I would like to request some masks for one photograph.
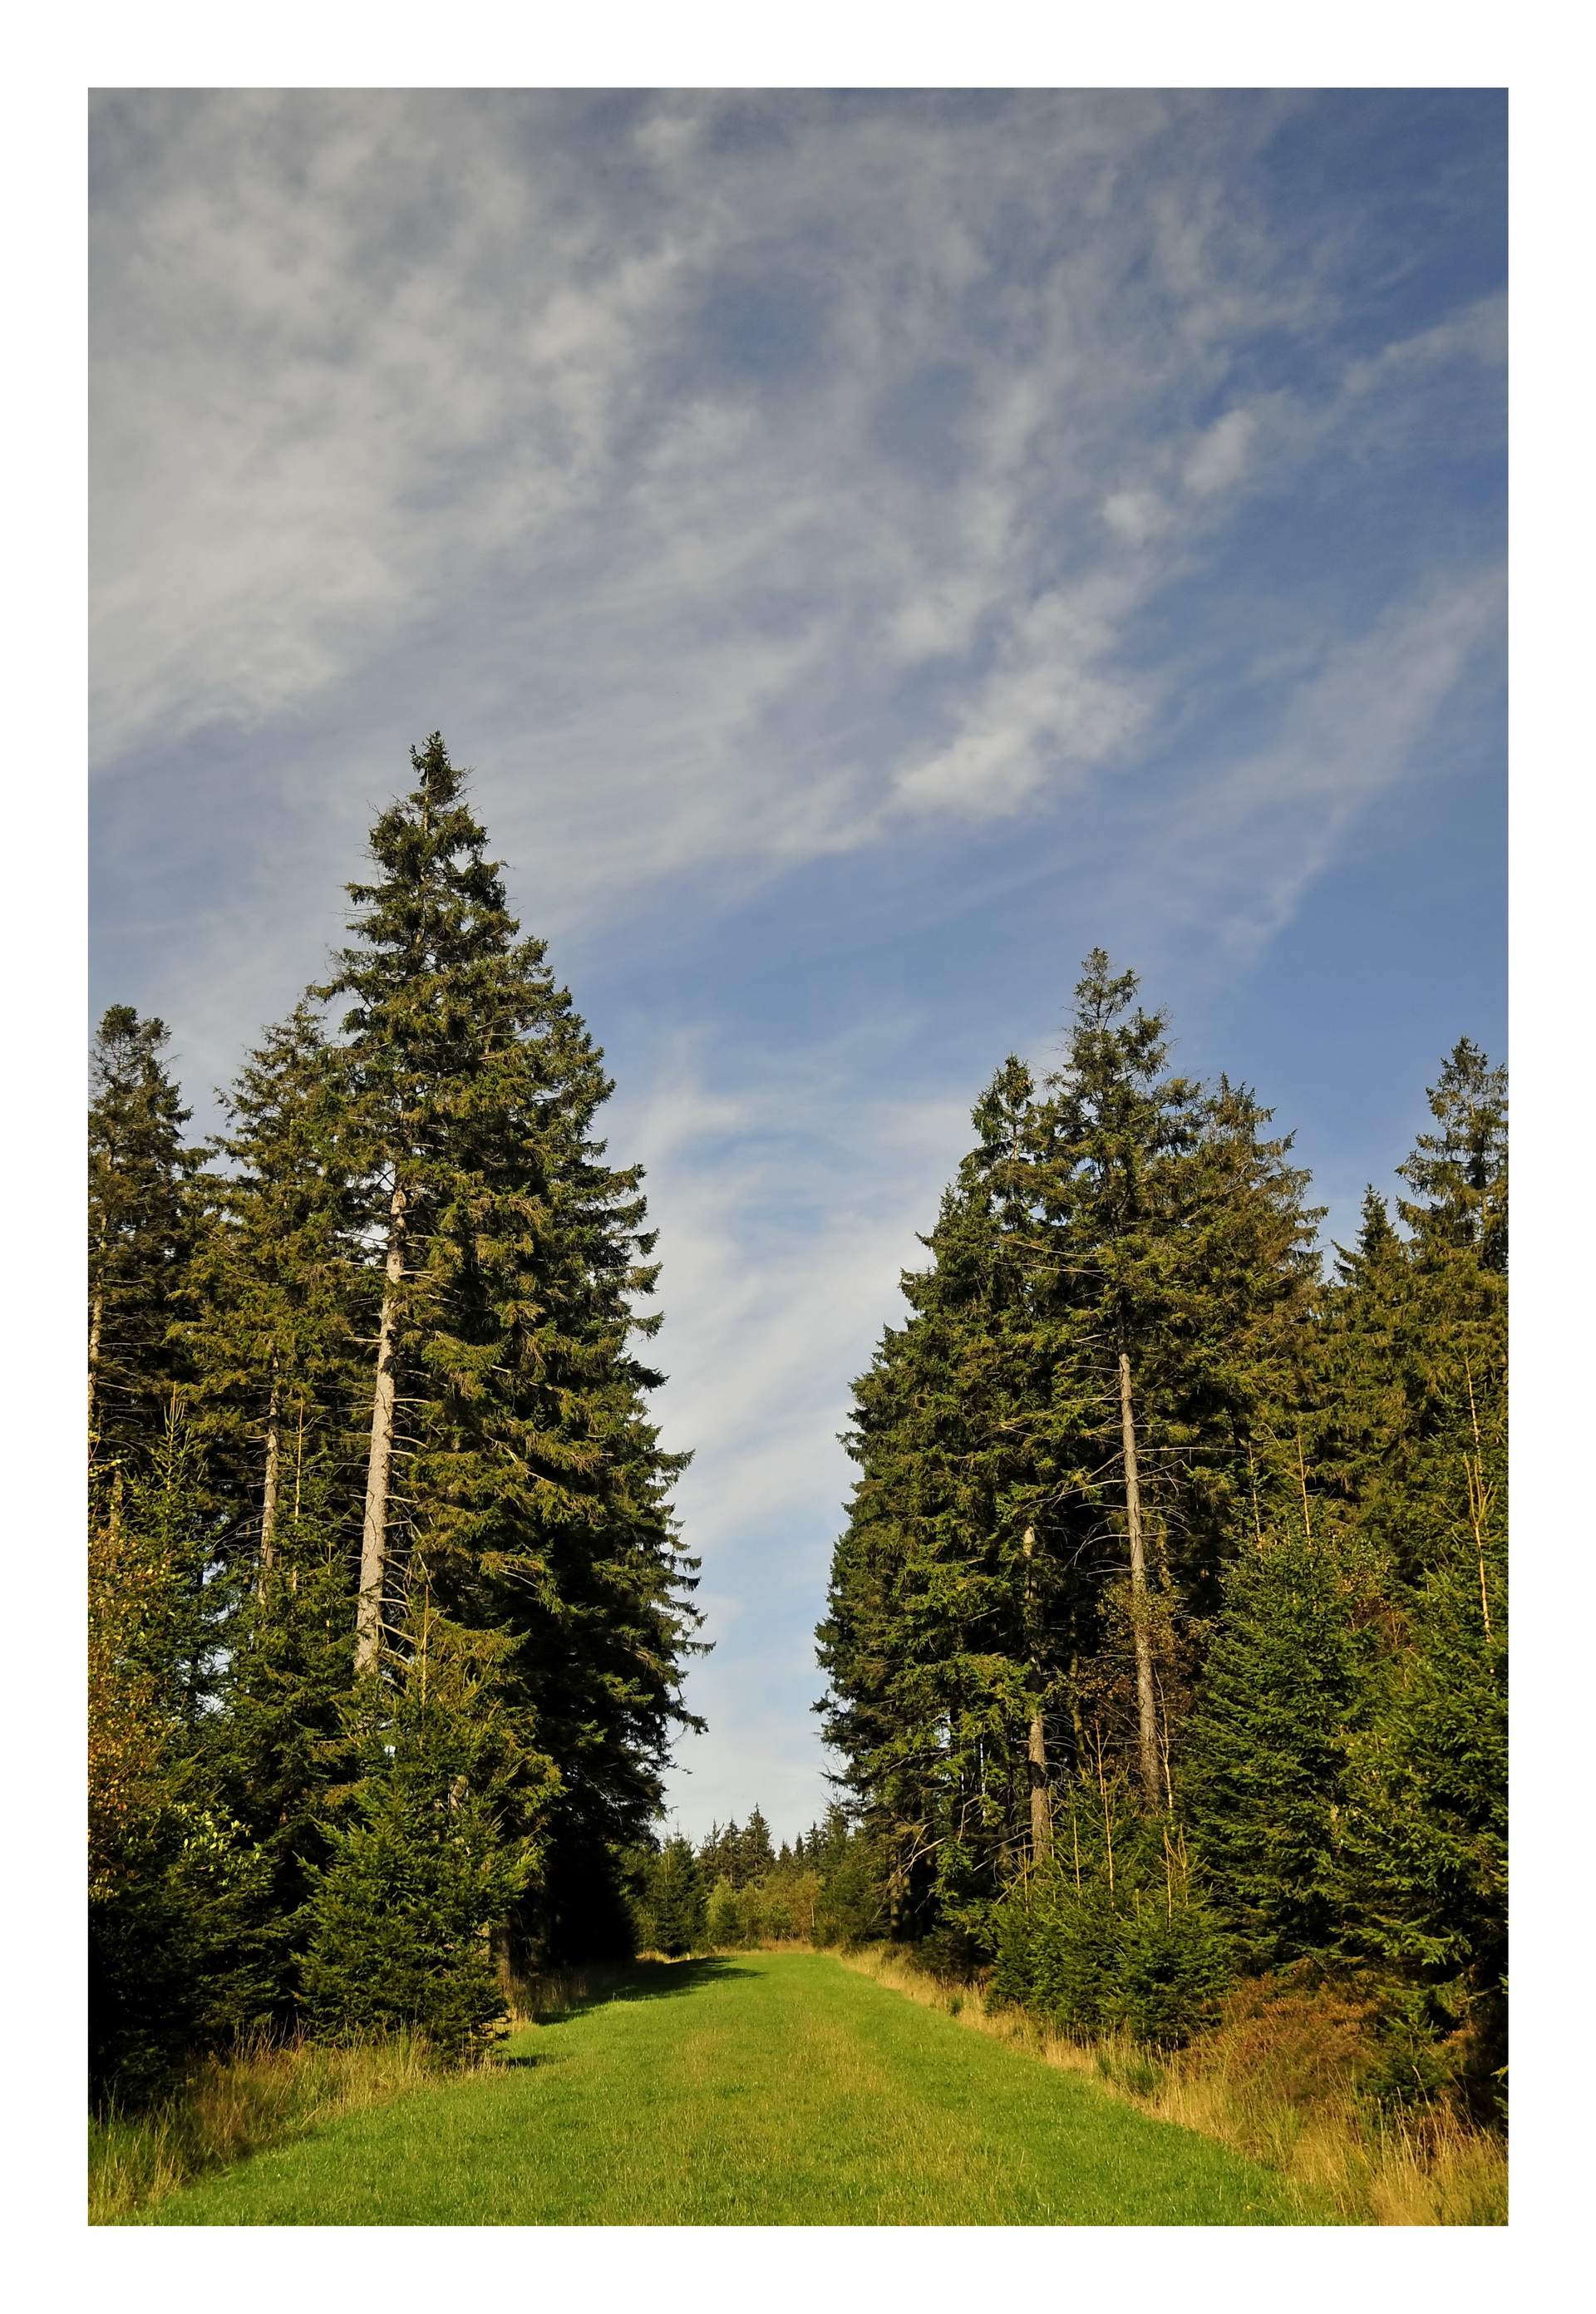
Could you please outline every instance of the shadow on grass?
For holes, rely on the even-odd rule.
[[[673,1962],[639,1960],[606,1976],[608,1981],[572,1998],[562,2008],[543,2014],[536,2019],[539,2030],[547,2031],[575,2021],[594,2010],[613,2004],[683,1998],[706,1989],[709,1985],[758,1974],[725,1956],[714,1956]],[[507,2053],[501,2061],[510,2067],[533,2067],[540,2060],[536,2052]]]

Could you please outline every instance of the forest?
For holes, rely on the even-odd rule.
[[[242,1064],[214,1139],[192,1144],[163,1022],[115,1004],[99,1024],[90,1110],[89,1332],[91,2093],[101,2110],[160,2099],[199,2053],[269,2035],[340,2045],[402,2028],[458,2062],[499,2031],[510,1986],[573,1964],[778,1945],[895,1948],[932,1976],[1070,2035],[1176,2049],[1208,2030],[1240,1983],[1350,1983],[1376,2017],[1387,2101],[1453,2104],[1492,2128],[1505,2114],[1506,1075],[1465,1037],[1441,1064],[1394,1212],[1371,1189],[1356,1241],[1321,1263],[1309,1179],[1249,1089],[1169,1072],[1169,1023],[1099,949],[1087,959],[1057,1072],[1006,1060],[974,1108],[974,1138],[856,1396],[849,1447],[859,1469],[817,1638],[837,1799],[822,1823],[778,1849],[760,1810],[698,1842],[663,1835],[663,1785],[698,1633],[694,1566],[670,1510],[678,1470],[648,1416],[655,1245],[636,1169],[611,1164],[595,1127],[612,1084],[539,940],[525,938],[438,734],[411,754],[415,786],[376,820],[345,949]]]

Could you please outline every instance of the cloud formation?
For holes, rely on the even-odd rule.
[[[1057,919],[1133,927],[1138,958],[1252,971],[1328,870],[1389,812],[1473,764],[1499,654],[1501,279],[1487,251],[1500,196],[1495,100],[1471,93],[180,92],[104,93],[93,125],[93,721],[106,995],[158,1003],[174,1020],[198,1097],[317,967],[372,813],[402,780],[405,744],[440,725],[463,761],[523,910],[593,999],[630,1022],[617,1127],[648,1161],[664,1234],[671,1435],[700,1451],[684,1494],[728,1628],[748,1629],[781,1563],[804,1568],[777,1655],[798,1647],[846,1469],[829,1439],[961,1139],[972,1079],[1025,1030],[981,974],[957,1025],[901,985],[906,943],[1045,880]],[[779,956],[796,993],[772,1031],[754,992]]]

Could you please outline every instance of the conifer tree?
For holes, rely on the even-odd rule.
[[[170,1403],[165,1431],[141,1453],[138,1469],[117,1468],[92,1508],[89,1557],[89,1911],[91,2084],[97,2098],[146,2099],[163,2091],[189,2056],[263,2018],[270,1999],[257,1933],[264,1890],[264,1860],[216,1791],[207,1753],[221,1632],[208,1585],[210,1506],[198,1454],[175,1403]]]
[[[1383,1201],[1369,1191],[1358,1246],[1340,1255],[1321,1323],[1306,1344],[1293,1421],[1307,1441],[1310,1476],[1389,1552],[1399,1582],[1420,1582],[1455,1515],[1463,1462],[1477,1458],[1479,1438],[1505,1431],[1507,1202],[1505,1075],[1465,1038],[1455,1047],[1428,1099],[1441,1131],[1423,1136],[1399,1171],[1419,1194],[1398,1205],[1406,1238],[1392,1226]]]
[[[707,1936],[707,1903],[701,1867],[691,1842],[677,1834],[667,1840],[654,1860],[649,1873],[642,1926],[645,1941],[667,1956],[678,1957],[701,1947]]]
[[[187,1373],[174,1330],[186,1310],[185,1289],[198,1218],[191,1184],[200,1159],[182,1140],[190,1116],[163,1060],[170,1032],[157,1017],[140,1020],[134,1007],[118,1004],[105,1011],[94,1042],[89,1129],[88,1412],[91,1460],[97,1468],[107,1468],[161,1437],[172,1385]]]
[[[1132,1007],[1135,976],[1114,975],[1100,950],[1087,960],[1066,1064],[1039,1095],[1022,1063],[1007,1062],[974,1112],[980,1136],[929,1241],[932,1267],[903,1283],[916,1313],[901,1333],[888,1329],[872,1372],[857,1386],[859,1483],[849,1530],[839,1544],[820,1656],[833,1676],[827,1733],[901,1855],[897,1899],[904,1921],[979,1916],[985,1896],[1024,1855],[1045,1857],[1055,1786],[1083,1768],[1093,1746],[1127,1744],[1149,1806],[1168,1801],[1173,1714],[1188,1675],[1190,1616],[1208,1606],[1247,1488],[1252,1433],[1268,1409],[1284,1342],[1307,1314],[1313,1277],[1302,1183],[1251,1095],[1223,1082],[1211,1092],[1164,1073],[1165,1022]]]
[[[364,1772],[344,1794],[331,1828],[331,1855],[313,1878],[305,1907],[309,1929],[304,1982],[306,2013],[320,2030],[336,2036],[409,2027],[449,2054],[461,2054],[492,2031],[506,2011],[491,1941],[539,1861],[539,1841],[522,1828],[538,1812],[528,1805],[528,1786],[548,1791],[557,1780],[550,1762],[528,1751],[516,1713],[506,1708],[502,1667],[513,1643],[501,1637],[463,1631],[434,1608],[424,1594],[410,1624],[408,1676],[390,1693],[371,1677],[356,1691],[348,1715]]]
[[[273,1566],[293,1462],[303,1474],[305,1439],[318,1460],[342,1453],[358,1377],[354,1340],[371,1329],[373,1301],[334,1055],[312,1002],[303,999],[286,1021],[267,1030],[225,1100],[226,1129],[211,1146],[228,1168],[204,1179],[214,1221],[194,1267],[199,1307],[185,1332],[197,1375],[196,1409],[212,1442],[212,1461],[230,1467],[244,1533],[234,1540],[262,1580]]]
[[[1380,1969],[1397,2019],[1435,2035],[1466,2034],[1459,2066],[1477,2109],[1488,2117],[1498,2108],[1506,2062],[1507,1958],[1507,1632],[1499,1532],[1486,1529],[1486,1551],[1477,1557],[1468,1531],[1430,1567],[1408,1610],[1406,1644],[1390,1656],[1371,1715],[1351,1741],[1340,1884],[1343,1949]],[[1421,2091],[1429,2086],[1422,2063],[1415,2077]]]
[[[379,818],[371,839],[379,880],[349,888],[361,910],[325,995],[352,998],[336,1061],[349,1155],[382,1254],[383,1280],[369,1410],[355,1663],[361,1676],[404,1677],[408,1650],[393,1635],[414,1608],[414,1568],[423,1558],[430,1597],[460,1629],[513,1636],[504,1691],[560,1771],[549,1835],[546,1887],[603,1877],[605,1859],[642,1837],[659,1804],[660,1775],[673,1727],[684,1721],[676,1689],[693,1619],[682,1596],[691,1579],[674,1541],[666,1494],[681,1459],[662,1453],[643,1396],[660,1379],[630,1348],[659,1324],[631,1307],[655,1283],[637,1170],[608,1168],[591,1122],[611,1089],[596,1051],[535,940],[517,941],[499,874],[436,734],[412,756],[417,787]],[[542,1918],[545,1937],[564,1934],[557,1911]]]
[[[1305,1956],[1327,1957],[1338,1948],[1345,1903],[1341,1849],[1346,1825],[1348,1743],[1370,1721],[1389,1633],[1383,1626],[1383,1567],[1356,1540],[1317,1538],[1300,1522],[1245,1545],[1226,1576],[1223,1612],[1204,1663],[1202,1697],[1187,1730],[1179,1795],[1193,1845],[1216,1903],[1255,1970]]]

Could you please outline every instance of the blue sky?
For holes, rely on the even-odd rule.
[[[1100,941],[1173,1015],[1181,1066],[1246,1078],[1292,1129],[1338,1232],[1410,1146],[1440,1055],[1461,1034],[1504,1048],[1503,596],[1505,99],[1489,91],[863,93],[118,93],[96,100],[93,136],[94,995],[163,1013],[196,1106],[319,967],[374,811],[405,782],[408,744],[437,725],[465,764],[526,927],[542,932],[616,1074],[611,1147],[645,1163],[662,1246],[666,1439],[697,1451],[679,1498],[716,1648],[690,1683],[711,1733],[685,1745],[673,1798],[691,1831],[758,1802],[788,1832],[824,1806],[811,1638],[850,1473],[835,1435],[990,1071],[1012,1049],[1046,1063],[1083,953]]]

